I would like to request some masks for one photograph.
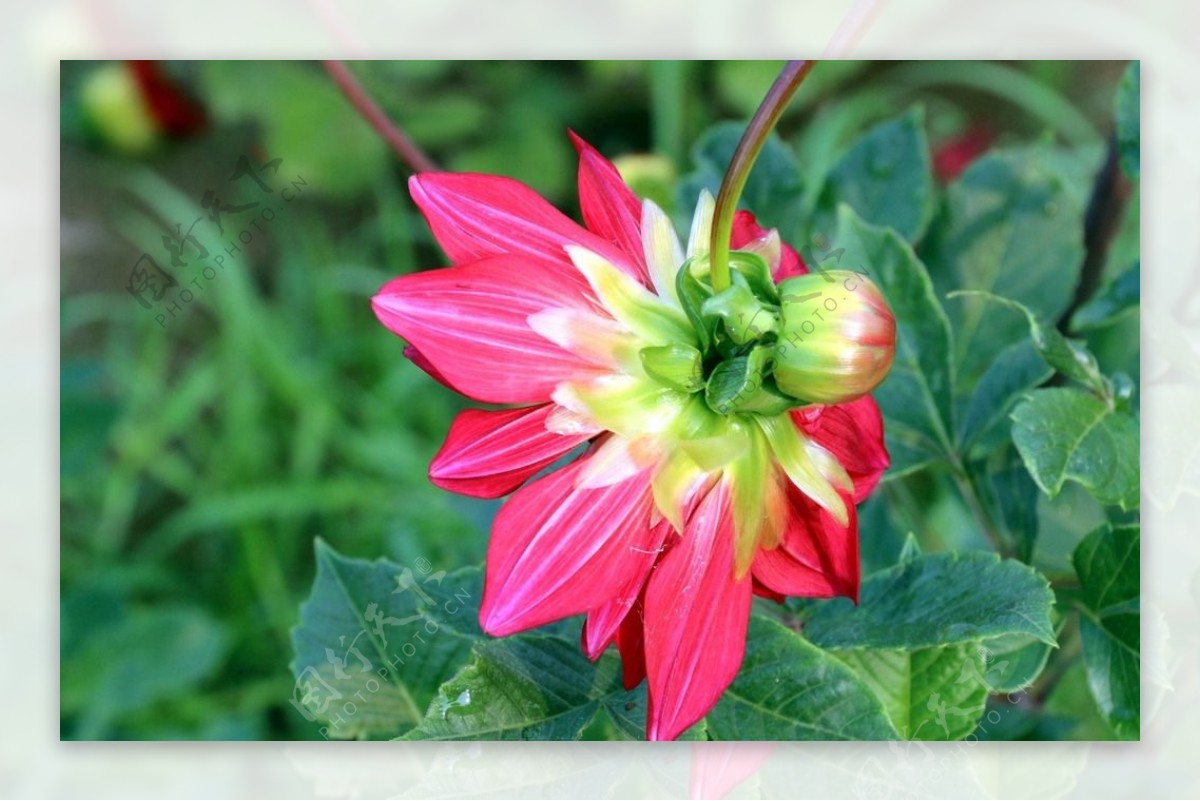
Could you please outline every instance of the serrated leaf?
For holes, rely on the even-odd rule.
[[[1094,297],[1076,311],[1071,320],[1072,329],[1078,331],[1086,331],[1111,325],[1128,313],[1136,310],[1140,303],[1140,261],[1101,288]]]
[[[1080,544],[1073,555],[1073,563],[1081,584],[1085,609],[1081,614],[1081,634],[1089,687],[1105,719],[1120,739],[1137,739],[1140,735],[1140,526],[1111,527],[1106,524],[1089,534]]]
[[[956,740],[964,738],[974,730],[985,709],[989,686],[985,682],[983,653],[977,644],[964,643],[956,645],[920,649],[915,651],[871,649],[835,652],[837,656],[854,669],[882,701],[890,719],[902,737],[911,740]]]
[[[1023,634],[1051,644],[1056,641],[1049,616],[1054,597],[1044,577],[1032,568],[1011,560],[1002,561],[994,554],[972,552],[925,554],[870,576],[863,582],[858,606],[845,598],[821,602],[805,626],[805,636],[823,649],[914,649],[979,641],[1011,634]]]
[[[599,701],[607,714],[619,739],[641,741],[645,739],[648,698],[645,681],[632,691],[625,693],[614,693],[606,696]],[[706,718],[690,727],[677,737],[677,741],[704,741],[708,740]]]
[[[634,694],[622,688],[620,660],[610,651],[594,664],[581,653],[578,642],[556,636],[523,635],[481,642],[476,645],[469,664],[440,687],[420,726],[404,736],[408,740],[576,740],[601,709],[636,701]]]
[[[808,643],[793,631],[764,617],[753,616],[749,628],[746,655],[739,675],[707,717],[708,731],[716,740],[872,740],[895,739],[898,734],[888,720],[881,703],[862,680],[845,664]]]
[[[296,686],[291,705],[301,714],[321,727],[325,738],[389,737],[399,735],[422,720],[423,712],[443,680],[467,661],[473,643],[481,636],[475,617],[481,590],[481,573],[476,567],[451,574],[418,571],[384,560],[371,562],[343,557],[319,539],[316,545],[317,574],[310,596],[301,607],[299,623],[292,633]]]
[[[1014,693],[1027,689],[1044,669],[1052,649],[1050,645],[1023,635],[1007,635],[987,642],[984,647],[985,659],[986,683],[993,693]]]
[[[960,416],[961,423],[958,434],[960,452],[969,453],[976,445],[983,453],[993,449],[1009,438],[1007,419],[1013,407],[1025,393],[1045,382],[1054,373],[1029,340],[1023,340],[1005,348],[983,375],[968,399]]]
[[[1140,174],[1140,61],[1133,61],[1126,70],[1118,87],[1115,102],[1115,111],[1118,148],[1122,166],[1130,177],[1138,178]]]
[[[893,231],[867,225],[846,205],[839,206],[837,247],[844,249],[839,267],[866,271],[880,288],[891,307],[897,323],[897,345],[892,370],[874,394],[886,419],[885,431],[895,470],[897,453],[902,455],[909,468],[922,464],[922,454],[930,460],[944,458],[952,451],[953,412],[954,372],[950,359],[953,348],[948,318],[934,294],[930,277],[910,246]]]
[[[1042,147],[990,153],[972,164],[947,190],[946,210],[934,257],[943,290],[960,289],[986,291],[1024,304],[1041,319],[1056,320],[1071,302],[1083,259],[1082,230],[1082,203],[1051,149]],[[970,386],[990,366],[999,350],[1023,337],[1026,328],[1021,320],[979,298],[965,300],[949,308],[956,336],[956,361],[964,386]]]
[[[1017,462],[1017,455],[1012,455],[1012,462],[994,472],[991,477],[1001,518],[1016,548],[1016,557],[1027,564],[1032,562],[1040,527],[1038,513],[1038,487],[1024,467]]]
[[[1013,412],[1013,440],[1033,478],[1045,493],[1052,498],[1058,494],[1066,480],[1072,480],[1081,484],[1103,503],[1117,505],[1126,510],[1139,506],[1140,484],[1139,449],[1139,421],[1130,413],[1115,410],[1095,395],[1072,388],[1047,388],[1033,391]]]
[[[850,147],[830,173],[821,194],[812,227],[816,231],[831,230],[839,202],[847,204],[868,224],[895,229],[906,241],[914,242],[921,238],[933,214],[934,187],[928,144],[924,130],[922,110],[914,108],[898,117],[882,123],[869,130]]]
[[[1055,327],[1040,320],[1030,308],[1019,302],[989,293],[968,291],[951,295],[964,297],[977,296],[1007,307],[1023,315],[1028,323],[1030,340],[1041,357],[1048,365],[1064,375],[1080,383],[1099,396],[1109,398],[1113,393],[1111,382],[1101,373],[1096,359],[1083,342],[1066,338]]]

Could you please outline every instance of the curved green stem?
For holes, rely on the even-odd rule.
[[[737,204],[758,154],[793,95],[816,62],[812,60],[788,61],[768,91],[739,142],[721,184],[716,201],[710,244],[712,287],[718,293],[730,286],[729,247],[733,219]]]

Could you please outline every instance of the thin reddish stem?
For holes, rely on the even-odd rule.
[[[392,122],[350,71],[344,62],[336,60],[327,60],[322,63],[339,88],[356,109],[388,143],[397,155],[416,173],[438,171],[438,166],[397,126]]]
[[[788,61],[768,91],[739,142],[724,177],[716,200],[710,246],[712,288],[719,292],[729,287],[731,280],[728,262],[734,212],[751,170],[764,143],[786,107],[788,102],[816,62],[812,60]]]

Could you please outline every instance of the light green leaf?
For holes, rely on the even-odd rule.
[[[954,372],[950,359],[953,348],[948,319],[932,288],[928,274],[910,246],[893,231],[865,224],[848,205],[839,206],[837,247],[843,249],[839,267],[865,271],[878,284],[893,311],[897,324],[897,347],[892,371],[874,394],[887,421],[885,428],[889,450],[893,455],[893,469],[914,468],[927,460],[943,458],[952,451],[950,432],[954,430],[951,399],[954,391]],[[898,467],[897,454],[904,455]]]
[[[383,560],[371,562],[343,557],[319,539],[316,544],[317,574],[310,597],[301,607],[299,623],[292,633],[296,685],[291,704],[302,715],[320,728],[323,736],[337,739],[397,736],[418,723],[441,682],[468,660],[472,644],[481,636],[475,617],[481,592],[480,571],[476,568],[449,573],[417,570]]]
[[[846,598],[821,602],[805,626],[805,634],[814,644],[827,649],[916,649],[984,640],[1010,634],[1023,634],[1051,644],[1056,641],[1049,616],[1054,597],[1044,577],[1027,566],[1011,560],[1002,561],[994,554],[970,552],[924,554],[868,577],[863,583],[857,607]]]
[[[1123,739],[1137,739],[1140,734],[1140,526],[1111,527],[1107,524],[1090,533],[1078,546],[1073,556],[1073,563],[1081,584],[1085,609],[1081,610],[1081,633],[1089,686],[1102,714],[1117,735]]]
[[[921,238],[933,214],[934,188],[928,144],[924,130],[922,109],[915,107],[902,115],[872,128],[847,151],[830,173],[821,195],[812,227],[814,231],[830,230],[839,203],[846,203],[868,224],[895,229],[906,241],[914,242]]]
[[[939,234],[934,260],[941,290],[961,289],[987,291],[1026,305],[1041,319],[1056,320],[1071,302],[1083,259],[1082,232],[1082,201],[1071,186],[1051,148],[1042,147],[990,153],[973,164],[948,189],[944,225]],[[957,344],[956,359],[964,385],[969,386],[991,365],[1000,349],[1024,337],[1026,327],[1020,319],[980,298],[970,298],[950,308]]]
[[[898,734],[889,721],[880,702],[862,680],[846,665],[811,645],[793,631],[769,619],[757,616],[752,618],[748,635],[746,656],[738,676],[708,717],[708,731],[716,740],[872,740],[895,739]]]
[[[902,737],[911,740],[955,740],[964,738],[974,730],[985,709],[988,691],[984,676],[983,652],[977,644],[962,644],[915,650],[858,650],[835,652],[837,656],[853,668],[882,701],[890,719]]]
[[[1078,481],[1103,503],[1117,505],[1126,510],[1139,506],[1140,486],[1139,445],[1139,422],[1131,413],[1115,410],[1094,395],[1072,388],[1047,388],[1033,391],[1013,412],[1013,440],[1033,478],[1045,493],[1052,498],[1058,494],[1066,480]]]
[[[1118,147],[1122,166],[1130,177],[1138,178],[1140,174],[1140,61],[1133,61],[1126,70],[1118,87],[1115,102],[1115,111]]]

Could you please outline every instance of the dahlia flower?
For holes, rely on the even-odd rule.
[[[752,596],[858,597],[859,567],[855,506],[871,492],[888,464],[879,409],[868,395],[890,367],[895,327],[890,311],[870,279],[854,273],[810,275],[799,255],[745,211],[733,223],[730,287],[713,291],[708,253],[714,203],[707,193],[700,198],[686,245],[658,206],[636,199],[611,163],[576,136],[583,228],[514,179],[487,175],[426,173],[411,178],[411,194],[453,266],[402,276],[386,284],[372,301],[379,320],[409,343],[405,354],[443,384],[479,402],[504,406],[460,413],[430,467],[430,479],[444,489],[480,498],[511,496],[496,515],[489,545],[480,620],[488,635],[505,636],[575,615],[586,615],[581,647],[594,661],[614,642],[621,656],[626,687],[648,680],[647,738],[672,740],[711,710],[742,663]],[[577,457],[543,476],[538,473],[578,451]]]

